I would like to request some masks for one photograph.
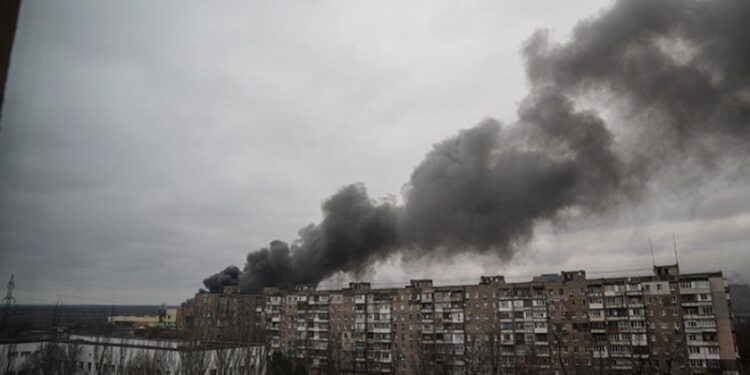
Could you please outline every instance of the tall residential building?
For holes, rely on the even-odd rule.
[[[266,324],[263,319],[267,303],[264,295],[240,293],[238,286],[226,286],[222,293],[211,293],[203,291],[198,293],[191,299],[183,303],[176,313],[176,323],[178,328],[190,328],[199,333],[204,340],[223,341],[232,341],[239,338],[246,339],[256,339],[261,336],[265,337],[266,329]]]
[[[308,286],[287,292],[269,288],[260,297],[264,302],[262,314],[268,346],[308,363],[313,373],[387,374],[685,374],[739,374],[728,290],[721,272],[680,274],[678,266],[654,266],[654,275],[607,278],[588,278],[583,270],[536,277],[528,282],[508,283],[502,276],[482,277],[477,285],[436,286],[429,280],[413,280],[403,288],[375,289],[368,283],[352,283],[347,289],[320,291]]]

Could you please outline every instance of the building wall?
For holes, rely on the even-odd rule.
[[[721,273],[680,274],[676,266],[654,267],[654,275],[591,279],[581,270],[537,277],[530,282],[508,283],[501,276],[485,277],[476,285],[436,286],[429,280],[414,280],[404,288],[372,289],[368,283],[354,283],[339,291],[320,291],[307,287],[289,293],[268,288],[262,297],[266,332],[273,348],[293,355],[308,362],[314,373],[324,373],[332,369],[339,373],[394,374],[584,374],[588,373],[735,374],[737,360],[725,282]],[[202,296],[208,302],[218,297]]]
[[[191,299],[182,304],[178,312],[170,312],[176,319],[178,329],[191,329],[200,334],[206,340],[235,340],[241,338],[245,340],[256,339],[261,333],[265,334],[266,325],[262,318],[266,304],[266,296],[258,294],[249,294],[239,293],[238,287],[225,287],[224,293],[215,293],[199,292]]]
[[[145,355],[161,360],[168,374],[180,374],[183,370],[181,353],[186,345],[183,341],[79,335],[59,336],[55,342],[66,350],[74,348],[77,355],[68,358],[74,359],[75,374],[85,375],[122,374],[137,356]],[[190,347],[201,354],[205,363],[206,375],[215,374],[220,367],[219,358],[224,358],[224,364],[229,359],[231,369],[228,373],[239,374],[258,375],[262,373],[258,359],[261,348],[254,345],[242,353],[236,349],[197,348]],[[34,364],[32,357],[51,341],[46,339],[9,343],[0,343],[0,362],[4,373],[13,375],[34,372]],[[250,356],[249,361],[245,358],[240,359],[240,355]],[[248,362],[253,365],[245,367]]]

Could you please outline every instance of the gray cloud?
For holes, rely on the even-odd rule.
[[[16,273],[20,292],[30,292],[25,301],[53,301],[55,295],[72,295],[125,302],[174,302],[196,290],[205,274],[241,259],[248,249],[260,248],[272,238],[290,238],[303,224],[318,221],[321,199],[350,181],[366,181],[368,195],[378,197],[397,192],[434,142],[488,115],[502,120],[501,133],[510,135],[518,99],[525,95],[523,65],[518,56],[519,46],[537,27],[550,26],[551,34],[565,39],[574,22],[605,4],[597,1],[577,2],[549,12],[537,12],[547,2],[526,2],[522,4],[433,2],[427,4],[326,2],[314,4],[225,3],[221,6],[178,3],[73,1],[64,3],[30,2],[23,5],[0,131],[0,274]],[[700,227],[715,195],[708,194],[693,216],[680,217],[680,209],[669,220],[689,220],[688,232]],[[746,199],[746,182],[739,181],[724,205],[735,208]],[[643,203],[657,212],[661,200],[652,201],[651,184]],[[705,241],[725,239],[725,231],[705,231]],[[548,244],[533,238],[527,247],[541,247],[540,254],[549,254]],[[621,157],[622,136],[614,127],[614,148]],[[389,264],[376,269],[375,275],[396,274]],[[646,232],[652,217],[645,216],[638,236]],[[512,263],[497,262],[498,266],[523,263],[517,253]],[[740,263],[727,254],[727,268]],[[414,263],[400,274],[419,271]],[[602,239],[618,227],[600,231]],[[483,262],[469,255],[463,261]],[[459,267],[442,273],[463,273]],[[570,244],[571,264],[577,259]],[[586,204],[594,212],[605,208]]]
[[[744,67],[750,63],[743,46],[750,36],[750,29],[737,14],[750,15],[750,7],[742,0],[719,3],[701,1],[619,1],[607,12],[577,24],[570,41],[552,45],[544,31],[537,32],[526,44],[524,53],[531,92],[520,105],[518,123],[505,129],[491,119],[437,145],[415,169],[405,189],[403,207],[389,203],[375,204],[358,184],[346,187],[323,204],[323,223],[305,228],[289,253],[293,270],[282,280],[266,277],[257,279],[277,282],[244,285],[247,291],[257,291],[264,286],[287,286],[303,282],[316,284],[338,272],[355,272],[398,251],[438,254],[491,251],[506,259],[532,240],[536,224],[564,217],[565,211],[573,209],[586,214],[601,213],[616,206],[633,203],[646,189],[647,178],[687,157],[710,176],[708,167],[726,159],[746,159],[750,119],[750,89]],[[595,108],[576,110],[574,99],[601,91],[627,104],[619,108],[630,121],[624,132],[635,134],[654,148],[615,147],[614,135]],[[248,258],[245,273],[266,272],[252,262],[265,259],[260,252],[255,259]],[[675,46],[681,43],[690,47],[687,56],[675,56]],[[724,27],[707,27],[722,19]],[[721,39],[721,49],[711,43]]]

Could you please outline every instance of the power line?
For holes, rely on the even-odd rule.
[[[44,295],[52,297],[65,298],[75,299],[96,302],[111,304],[115,304],[116,302],[112,300],[103,299],[97,298],[85,297],[72,295],[58,294],[51,293],[30,291],[26,290],[22,290],[16,289],[17,292],[25,293],[35,295]]]

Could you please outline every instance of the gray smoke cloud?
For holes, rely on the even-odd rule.
[[[519,107],[517,123],[504,126],[491,118],[436,145],[414,170],[403,191],[403,204],[370,198],[363,184],[348,185],[322,203],[323,222],[303,228],[291,245],[275,240],[269,247],[249,253],[242,273],[232,267],[203,281],[211,291],[220,291],[223,285],[238,283],[244,292],[256,292],[266,286],[289,288],[299,283],[315,284],[338,272],[357,272],[395,253],[444,256],[463,252],[491,252],[507,260],[532,239],[536,223],[564,219],[568,213],[597,214],[639,200],[654,173],[686,161],[706,170],[719,161],[731,158],[741,161],[748,156],[750,96],[750,1],[629,0],[616,2],[610,10],[578,23],[569,42],[551,43],[547,31],[539,30],[523,47],[530,92]],[[606,123],[603,111],[616,112],[620,125]]]

